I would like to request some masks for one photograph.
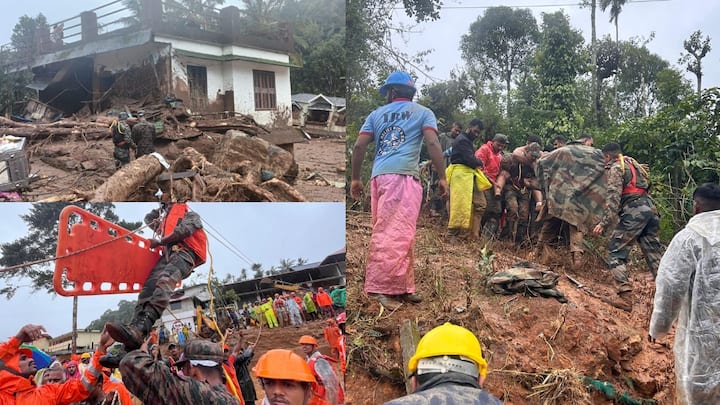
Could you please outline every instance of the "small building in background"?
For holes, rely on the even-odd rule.
[[[346,103],[345,98],[326,96],[322,94],[317,94],[299,93],[292,96],[292,118],[293,126],[298,127],[307,134],[313,137],[321,137],[325,136],[336,137],[344,137],[346,133],[345,115],[346,113]]]

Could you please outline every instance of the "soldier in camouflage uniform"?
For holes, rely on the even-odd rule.
[[[602,219],[605,212],[606,187],[604,158],[600,150],[578,142],[574,142],[544,155],[536,162],[536,172],[538,180],[545,197],[546,204],[541,215],[545,217],[538,239],[537,254],[548,255],[548,246],[558,240],[559,232],[565,227],[569,228],[570,249],[574,265],[580,266],[584,250],[583,234],[592,231],[593,227]]]
[[[125,351],[138,349],[151,331],[152,327],[169,305],[170,296],[178,282],[188,277],[195,267],[202,265],[206,261],[207,249],[207,237],[203,229],[202,220],[198,214],[190,210],[186,203],[171,203],[168,193],[161,196],[162,206],[146,215],[144,220],[157,234],[159,239],[151,239],[149,246],[152,250],[161,248],[164,253],[147,276],[137,300],[131,321],[127,324],[118,321],[106,322],[106,329],[115,340],[125,345]],[[105,356],[100,360],[103,366],[113,368],[123,355],[122,353],[116,356]]]
[[[154,153],[154,141],[156,134],[155,127],[145,119],[144,112],[142,110],[137,113],[139,120],[132,128],[132,139],[137,145],[136,157],[138,157],[149,154]]]
[[[128,113],[122,112],[118,116],[118,120],[113,121],[110,126],[114,147],[115,145],[113,156],[114,154],[116,170],[130,162],[130,149],[136,150],[137,147],[131,136],[131,130],[126,121],[128,117]]]
[[[602,234],[614,218],[619,214],[619,221],[610,238],[608,247],[611,271],[618,287],[618,294],[629,304],[627,295],[631,290],[627,270],[625,266],[632,243],[637,240],[650,271],[656,276],[663,249],[658,237],[660,221],[659,214],[647,192],[649,186],[645,170],[632,158],[623,156],[620,145],[616,143],[608,143],[602,150],[608,171],[607,184],[608,195],[605,214],[603,218],[593,230],[593,234],[598,235]]]
[[[227,390],[224,384],[222,367],[223,351],[219,344],[198,339],[190,342],[186,345],[180,361],[175,364],[183,373],[183,377],[173,373],[168,365],[162,360],[154,360],[146,350],[147,342],[142,347],[127,354],[120,363],[120,370],[123,377],[123,382],[130,392],[140,399],[144,404],[210,404],[219,405],[234,404],[239,405],[240,401]]]
[[[529,241],[528,227],[530,216],[530,201],[534,194],[536,199],[542,202],[542,195],[535,187],[535,178],[534,163],[541,155],[541,146],[534,142],[524,146],[516,148],[512,154],[503,156],[500,165],[501,170],[497,178],[495,189],[496,193],[501,191],[507,209],[506,224],[501,234],[502,237],[508,237],[515,243],[518,239],[522,242]]]
[[[481,388],[487,374],[487,363],[483,357],[478,339],[467,329],[450,323],[446,323],[429,331],[418,343],[415,353],[408,364],[415,393],[384,403],[387,405],[410,405],[433,404],[456,405],[491,405],[502,404],[500,400]]]

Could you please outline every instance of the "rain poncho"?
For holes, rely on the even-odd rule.
[[[656,290],[649,334],[656,339],[666,335],[674,321],[678,319],[674,345],[677,386],[677,396],[680,404],[704,404],[717,403],[720,398],[720,368],[717,363],[720,353],[720,210],[699,213],[691,219],[685,228],[675,235],[661,260],[656,281]]]

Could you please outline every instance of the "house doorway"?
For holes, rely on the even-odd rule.
[[[193,111],[202,111],[206,110],[208,105],[207,86],[207,70],[205,66],[187,65],[188,83],[190,94],[190,106]]]

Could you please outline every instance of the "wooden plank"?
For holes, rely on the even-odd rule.
[[[400,342],[403,360],[403,366],[405,377],[406,392],[409,394],[414,392],[413,386],[411,380],[409,379],[410,373],[408,369],[408,362],[415,352],[417,344],[420,338],[417,328],[417,324],[411,320],[404,320],[400,328]]]

